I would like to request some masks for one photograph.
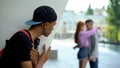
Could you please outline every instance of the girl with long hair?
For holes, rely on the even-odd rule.
[[[79,60],[79,68],[86,68],[87,61],[89,53],[88,50],[89,43],[87,38],[97,33],[98,33],[98,29],[101,29],[99,28],[92,28],[91,30],[87,31],[85,29],[85,24],[81,21],[80,20],[77,24],[77,26],[76,31],[74,36],[74,40],[77,45],[72,48],[76,49],[74,48],[79,48],[79,50],[77,56]]]

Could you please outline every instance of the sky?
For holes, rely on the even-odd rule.
[[[68,2],[65,9],[68,10],[74,10],[76,12],[82,11],[86,11],[89,5],[90,3],[91,5],[91,6],[93,9],[98,8],[103,8],[101,7],[105,6],[105,9],[109,3],[109,0],[68,0]]]

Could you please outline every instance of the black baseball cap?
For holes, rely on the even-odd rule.
[[[46,22],[50,22],[58,20],[57,19],[57,15],[53,8],[52,8],[49,6],[41,6],[36,9],[35,10],[33,14],[33,19],[31,20],[26,21],[25,24],[30,25],[36,25]]]

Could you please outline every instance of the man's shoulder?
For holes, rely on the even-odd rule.
[[[23,33],[18,31],[19,32],[17,32],[9,39],[14,39],[15,42],[15,39],[20,39],[24,40],[22,39],[27,40],[29,40],[27,36]],[[18,40],[16,40],[16,41],[17,41]]]

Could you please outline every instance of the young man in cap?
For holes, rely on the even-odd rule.
[[[39,54],[38,56],[38,51],[34,48],[34,44],[33,44],[35,40],[36,39],[42,35],[46,36],[47,37],[52,31],[56,23],[57,17],[57,15],[53,8],[52,8],[48,6],[41,6],[36,9],[35,10],[33,14],[33,19],[25,22],[26,24],[31,26],[28,30],[24,30],[24,32],[19,31],[14,34],[9,40],[5,47],[4,51],[0,60],[0,68],[9,68],[7,67],[12,68],[42,68],[44,64],[47,60],[50,54],[50,46],[46,52],[45,50],[45,45],[43,48],[43,52],[41,56]]]
[[[89,58],[90,68],[98,68],[98,34],[94,35],[92,35],[92,36],[88,38],[90,44],[89,49]],[[93,27],[93,21],[90,19],[89,19],[85,21],[87,29],[88,30],[92,29]]]

